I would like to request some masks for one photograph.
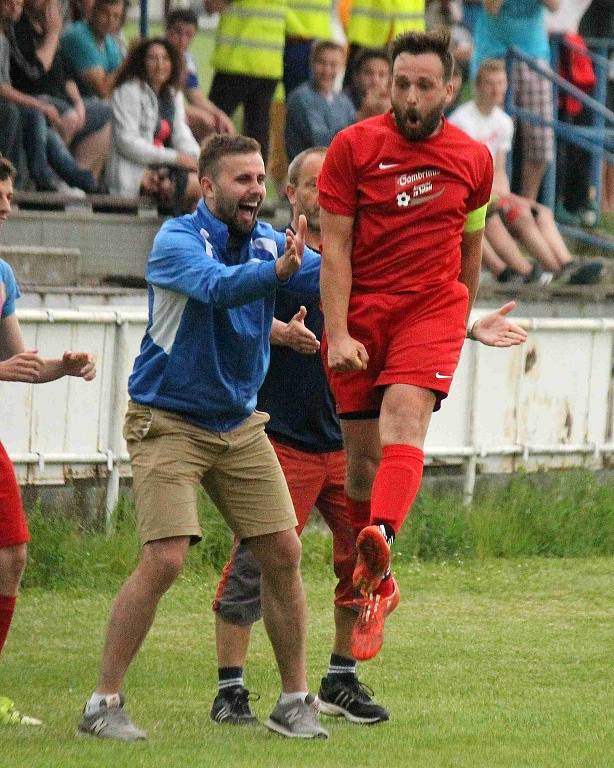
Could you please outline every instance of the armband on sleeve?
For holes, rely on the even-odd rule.
[[[486,219],[486,215],[488,204],[485,205],[468,213],[466,219],[464,228],[464,232],[469,233],[478,231],[484,228]]]

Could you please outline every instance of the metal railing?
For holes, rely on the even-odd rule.
[[[597,82],[592,97],[560,76],[557,71],[562,46],[577,48],[559,36],[553,36],[551,44],[551,67],[525,54],[516,47],[509,48],[507,56],[508,77],[511,83],[511,69],[514,61],[521,61],[552,83],[555,113],[560,91],[572,96],[591,112],[592,117],[591,126],[576,126],[554,117],[550,120],[514,105],[512,89],[508,88],[505,106],[506,112],[522,122],[535,125],[551,127],[557,137],[589,153],[591,158],[590,181],[591,196],[597,203],[597,218],[599,214],[599,202],[601,194],[603,160],[614,164],[614,113],[605,106],[606,94],[610,63],[605,55],[590,50],[582,52],[590,57],[594,65]],[[556,202],[556,164],[552,163],[545,175],[542,188],[542,201],[554,210]],[[614,240],[594,238],[599,245],[609,250],[614,250]],[[614,47],[614,41],[602,40],[600,49],[606,52],[610,47]]]
[[[465,500],[471,500],[477,474],[571,467],[604,468],[614,452],[614,423],[612,403],[612,350],[614,338],[614,319],[538,319],[519,320],[530,332],[527,344],[504,351],[466,342],[449,398],[432,420],[425,450],[428,465],[455,465],[463,467]],[[120,475],[130,475],[128,456],[121,432],[127,400],[127,380],[147,322],[145,310],[95,310],[25,310],[17,312],[28,348],[38,348],[46,356],[60,356],[65,349],[91,350],[98,359],[98,377],[90,384],[70,377],[39,386],[0,382],[0,437],[14,463],[21,484],[63,484],[77,477],[105,477],[107,523],[118,498]]]

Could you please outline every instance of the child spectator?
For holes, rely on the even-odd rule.
[[[180,89],[181,65],[178,51],[164,38],[153,38],[142,41],[130,51],[117,76],[117,83],[112,99],[112,124],[113,138],[107,168],[107,182],[112,193],[132,196],[142,193],[153,196],[163,208],[179,212],[192,210],[200,196],[200,187],[196,173],[199,146],[186,123],[183,96]]]
[[[289,161],[305,149],[315,146],[328,146],[338,132],[354,122],[356,118],[356,110],[347,94],[335,92],[336,81],[342,71],[344,63],[344,47],[331,41],[321,41],[314,44],[311,54],[311,79],[296,88],[288,97],[285,133],[286,150]]]
[[[187,123],[196,139],[200,142],[211,133],[230,134],[235,134],[234,125],[228,116],[205,97],[200,87],[196,62],[189,49],[196,33],[198,24],[196,14],[190,9],[176,9],[170,13],[166,20],[166,38],[172,45],[176,47],[183,61],[181,85],[186,102],[185,106]]]

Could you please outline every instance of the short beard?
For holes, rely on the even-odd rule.
[[[403,112],[400,108],[393,104],[393,111],[398,129],[407,140],[412,142],[424,140],[433,134],[439,125],[442,118],[442,105],[433,110],[425,116],[420,116],[422,117],[420,125],[416,128],[411,128],[406,125],[406,112]]]

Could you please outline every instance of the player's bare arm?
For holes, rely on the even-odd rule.
[[[302,354],[314,354],[320,349],[320,343],[314,333],[306,327],[304,322],[307,312],[305,307],[301,306],[298,312],[286,323],[276,318],[273,319],[270,335],[270,341],[272,345],[285,346],[290,348]]]
[[[467,319],[470,313],[478,291],[481,264],[483,229],[472,232],[464,232],[462,237],[461,246],[461,267],[459,279],[468,288],[468,302]]]
[[[528,336],[527,331],[509,319],[508,315],[516,306],[516,301],[510,301],[495,311],[477,319],[471,326],[470,337],[488,346],[501,347],[515,346],[525,342]]]
[[[39,356],[36,350],[27,350],[16,315],[12,314],[0,321],[0,380],[24,382],[29,383],[46,383],[68,375],[82,378],[87,381],[94,379],[96,372],[94,356],[89,353],[81,352],[65,352],[62,359],[44,359]]]
[[[353,240],[354,218],[330,213],[321,208],[320,219],[322,238],[322,256],[320,278],[320,288],[328,345],[328,362],[330,369],[338,371],[365,370],[368,363],[368,354],[363,344],[349,335],[347,325],[347,315],[352,281],[351,254]]]

